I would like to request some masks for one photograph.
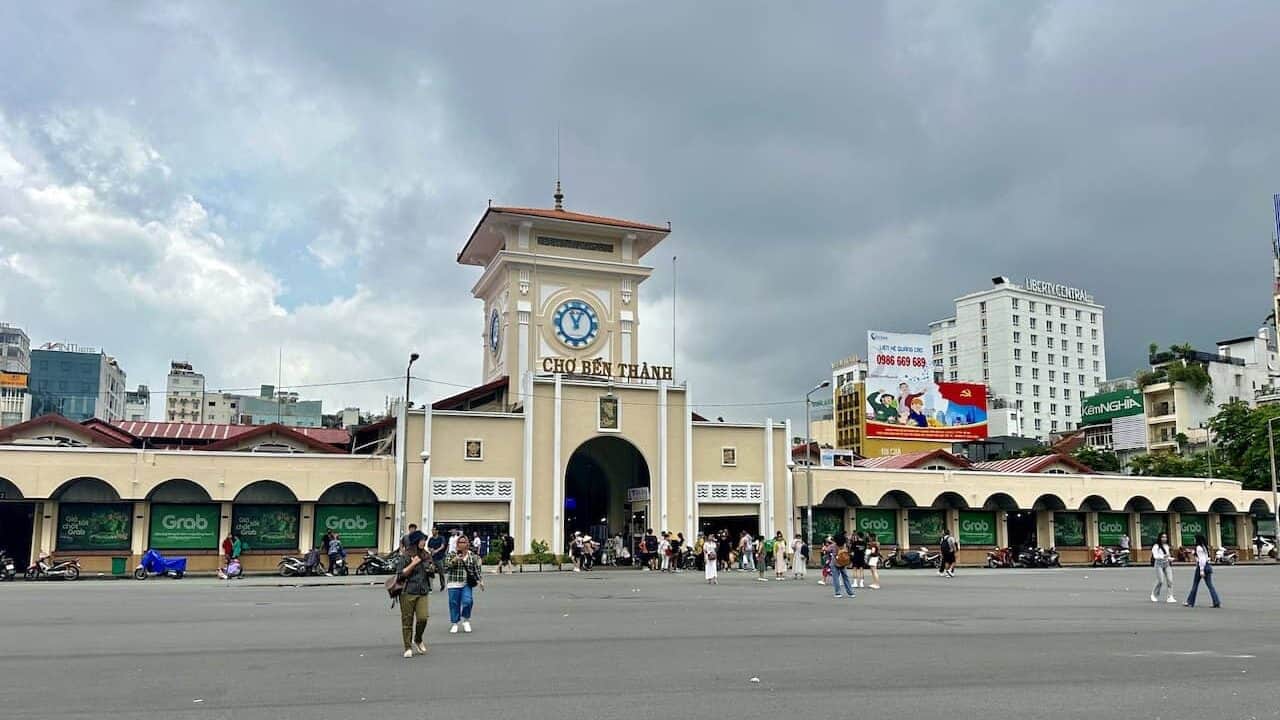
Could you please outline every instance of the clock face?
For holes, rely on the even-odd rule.
[[[498,312],[495,308],[491,313],[489,321],[488,334],[488,343],[491,351],[496,355],[500,347],[501,337],[501,332],[500,321]]]
[[[598,317],[594,309],[586,302],[579,300],[567,300],[558,306],[553,314],[552,321],[556,336],[564,345],[575,349],[585,347],[591,344],[597,336],[599,329]]]

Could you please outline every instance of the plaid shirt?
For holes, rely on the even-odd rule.
[[[468,567],[477,578],[481,578],[482,566],[481,558],[476,553],[472,552],[464,559],[456,551],[448,554],[445,564],[445,571],[446,583],[452,585],[466,585]]]

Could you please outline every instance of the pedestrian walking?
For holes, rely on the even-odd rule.
[[[868,535],[868,547],[867,554],[868,568],[872,576],[871,589],[880,589],[878,570],[881,560],[880,546],[877,535],[874,532]]]
[[[777,531],[773,540],[773,552],[775,575],[775,580],[785,580],[787,569],[787,545],[785,537],[781,531]]]
[[[449,633],[457,633],[460,621],[464,633],[472,632],[471,620],[474,602],[474,588],[484,589],[481,559],[471,551],[469,540],[464,535],[458,538],[456,552],[449,554],[445,563],[447,576],[446,580],[451,624]]]
[[[949,578],[954,578],[954,574],[958,544],[954,536],[950,533],[949,529],[944,528],[942,537],[940,541],[940,559],[939,574]]]
[[[414,533],[419,531],[419,526],[414,523],[410,523],[405,534],[401,536],[398,547],[403,548],[408,545],[408,538]],[[327,533],[326,535],[326,541],[327,539]]]
[[[826,581],[831,575],[831,566],[835,551],[833,537],[827,536],[824,541],[821,551],[821,576],[818,582],[819,585],[825,585]]]
[[[866,559],[867,547],[865,535],[861,531],[857,531],[849,538],[849,544],[852,576],[854,587],[859,588],[865,587],[864,571],[867,565]]]
[[[652,571],[658,569],[658,556],[659,544],[658,539],[653,530],[649,527],[643,539],[644,561],[644,571]]]
[[[833,589],[835,598],[843,598],[842,586],[849,598],[856,597],[849,574],[849,568],[852,562],[847,537],[841,533],[834,538],[832,545],[834,550],[830,565]]]
[[[500,539],[501,547],[499,573],[503,573],[504,569],[507,573],[514,573],[514,568],[512,558],[515,547],[515,540],[509,533],[505,533]]]
[[[673,572],[678,573],[683,572],[685,543],[686,542],[682,532],[678,532],[672,540],[671,538],[672,562]]]
[[[432,526],[431,535],[426,542],[426,548],[429,554],[429,558],[433,566],[434,573],[438,578],[440,591],[445,591],[445,575],[444,562],[448,548],[448,540],[440,532],[438,526]],[[417,532],[415,524],[409,526]]]
[[[1220,598],[1212,581],[1213,568],[1210,562],[1210,554],[1205,536],[1198,533],[1195,537],[1195,555],[1196,569],[1191,590],[1185,603],[1186,607],[1194,607],[1200,582],[1203,580],[1210,594],[1213,608],[1221,608]]]
[[[708,537],[703,542],[704,572],[704,576],[707,583],[711,585],[718,585],[718,544],[713,537]]]
[[[768,580],[765,576],[767,566],[765,546],[765,541],[762,537],[757,537],[752,544],[753,563],[757,571],[757,581],[762,582],[767,582]]]
[[[238,561],[244,549],[244,545],[242,540],[238,533],[233,532],[232,535],[233,542],[232,543],[231,559],[234,561]]]
[[[808,558],[807,547],[802,538],[801,534],[797,533],[792,540],[790,545],[792,560],[792,578],[798,580],[802,580],[806,577]]]
[[[405,580],[405,586],[399,597],[402,640],[404,649],[403,658],[412,658],[415,652],[422,656],[428,652],[424,639],[425,629],[428,623],[429,609],[428,596],[431,591],[430,573],[434,570],[425,547],[426,535],[416,530],[406,536],[396,567],[398,575]]]
[[[722,529],[715,540],[717,551],[717,561],[721,570],[728,571],[731,569],[732,559],[732,547],[729,534],[727,530]]]
[[[663,531],[659,543],[658,550],[660,561],[660,571],[665,573],[671,571],[671,550],[670,537],[668,531]]]
[[[1171,556],[1168,537],[1167,533],[1161,532],[1151,548],[1152,563],[1156,574],[1156,583],[1150,597],[1152,602],[1159,602],[1162,592],[1167,595],[1166,603],[1176,603],[1173,590],[1173,580],[1171,564]]]

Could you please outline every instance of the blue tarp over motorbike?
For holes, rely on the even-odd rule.
[[[142,557],[141,565],[148,573],[157,574],[162,574],[166,572],[185,573],[187,562],[187,558],[176,558],[166,559],[157,551],[152,549],[146,551]]]

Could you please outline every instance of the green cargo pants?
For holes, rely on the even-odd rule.
[[[421,642],[428,622],[428,595],[415,595],[403,593],[399,599],[401,614],[402,637],[405,650],[409,650],[412,642]]]

